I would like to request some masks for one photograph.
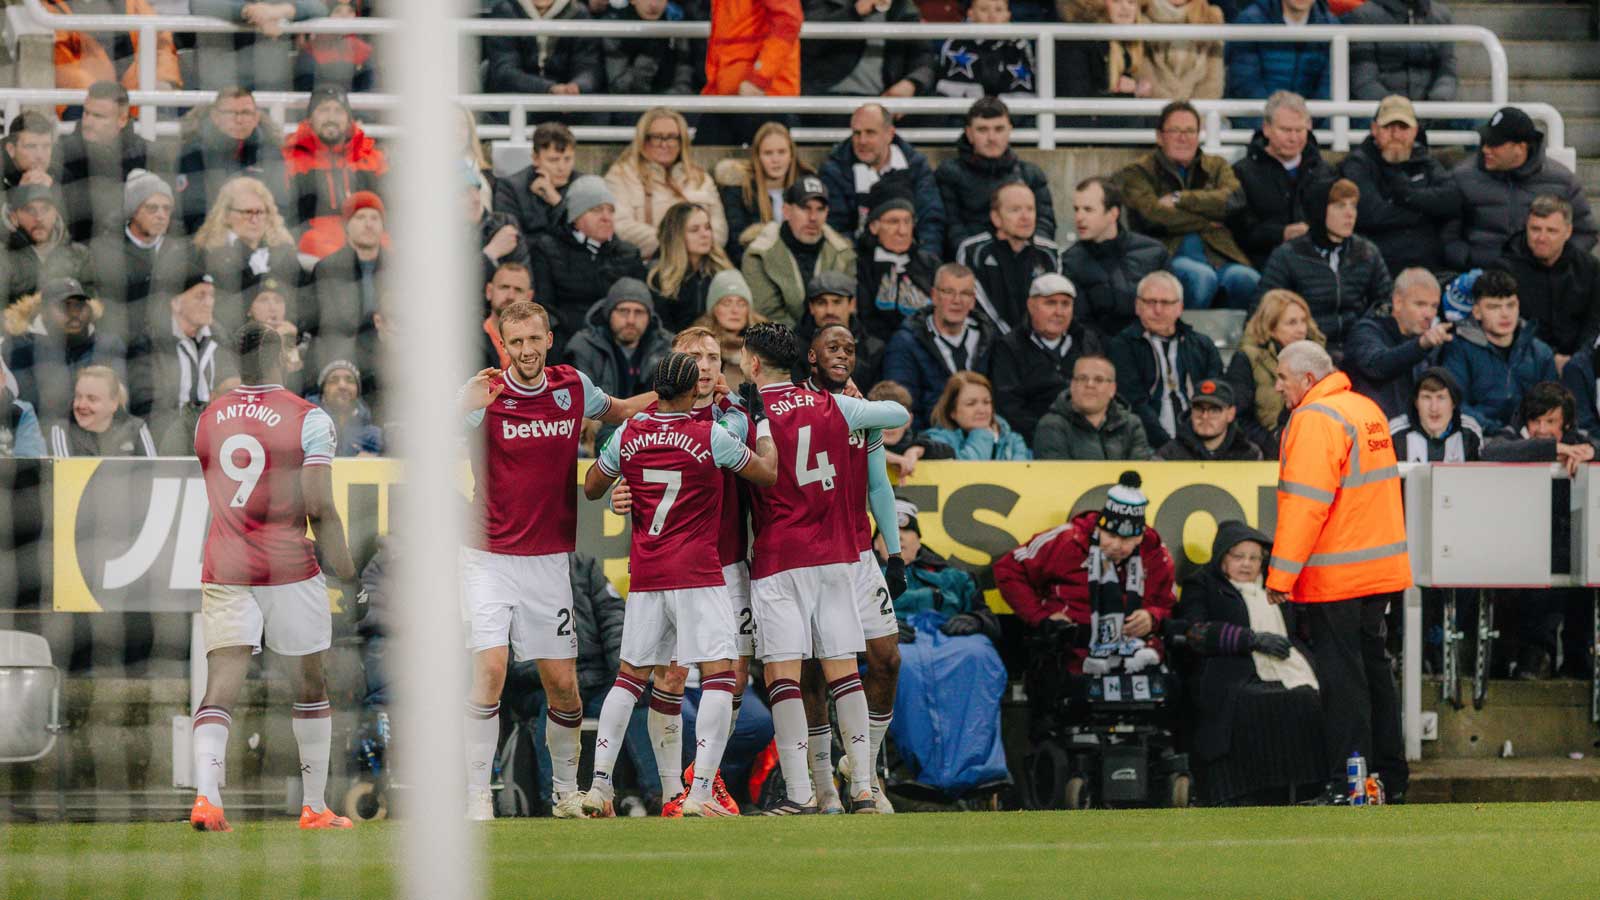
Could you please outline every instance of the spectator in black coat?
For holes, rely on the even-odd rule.
[[[495,212],[510,214],[517,223],[525,240],[531,242],[544,231],[565,230],[566,224],[560,210],[570,183],[584,173],[574,171],[575,140],[567,126],[558,122],[543,122],[535,129],[532,138],[532,165],[497,181],[493,193],[493,208]]]
[[[834,95],[908,97],[929,93],[935,81],[935,50],[929,41],[879,40],[801,41],[802,93],[806,95]],[[885,3],[850,0],[804,0],[802,7],[804,20],[810,22],[861,23],[918,23],[921,18],[917,4],[911,0],[889,0]]]
[[[1034,280],[1028,292],[1026,322],[996,341],[992,355],[991,370],[997,413],[1032,447],[1037,423],[1069,385],[1075,363],[1083,353],[1102,353],[1102,336],[1075,317],[1077,289],[1069,279],[1057,273],[1045,273]]]
[[[1570,358],[1560,374],[1560,381],[1575,398],[1575,426],[1590,434],[1600,434],[1600,388],[1600,382],[1597,383],[1596,350],[1592,345]]]
[[[175,293],[191,258],[188,243],[169,234],[175,208],[174,195],[169,185],[155,174],[136,170],[124,185],[124,209],[128,217],[122,233],[97,235],[91,246],[95,278],[105,310],[99,326],[131,342],[143,335],[148,323],[147,300],[153,297],[160,303]]]
[[[1117,334],[1136,321],[1135,298],[1137,285],[1145,276],[1166,266],[1168,259],[1166,248],[1157,240],[1134,232],[1123,226],[1121,193],[1115,182],[1109,178],[1094,176],[1079,183],[1073,196],[1074,224],[1078,240],[1061,254],[1061,271],[1071,279],[1081,293],[1076,315],[1105,335]]]
[[[215,321],[216,288],[212,277],[197,267],[192,267],[183,284],[183,290],[170,300],[166,308],[171,313],[152,323],[151,332],[128,351],[130,412],[149,422],[161,455],[190,455],[193,451],[193,438],[199,415],[216,395],[238,384],[238,371],[230,337]]]
[[[1522,315],[1537,326],[1537,335],[1555,350],[1558,370],[1578,351],[1593,346],[1600,335],[1600,260],[1573,245],[1572,206],[1556,195],[1539,195],[1530,206],[1525,229],[1512,238],[1503,257],[1494,267],[1511,272],[1517,283]]]
[[[986,317],[972,315],[976,304],[976,283],[972,272],[958,263],[947,263],[936,272],[932,301],[929,307],[909,317],[890,339],[884,358],[883,377],[906,387],[913,399],[913,427],[918,430],[926,429],[933,409],[952,373],[964,370],[985,373],[989,371],[996,334],[994,327]]]
[[[153,457],[157,455],[155,440],[145,422],[128,414],[126,407],[128,394],[117,371],[102,365],[90,365],[69,374],[70,410],[50,426],[49,433],[49,455],[56,458],[83,457]]]
[[[244,321],[246,311],[242,295],[264,278],[272,277],[285,284],[296,286],[301,282],[302,270],[294,243],[270,191],[258,180],[248,176],[238,176],[224,185],[203,225],[194,236],[195,264],[214,279],[216,298],[215,319],[230,334]],[[151,325],[159,336],[167,316],[157,303],[151,313],[159,320]]]
[[[1244,157],[1232,166],[1245,194],[1245,206],[1229,225],[1255,268],[1260,269],[1275,248],[1306,233],[1309,229],[1306,196],[1310,184],[1329,178],[1333,169],[1324,163],[1311,130],[1311,118],[1303,98],[1288,91],[1278,91],[1266,100],[1262,126],[1254,135]]]
[[[530,263],[530,245],[512,216],[485,208],[476,171],[463,162],[461,170],[464,179],[460,187],[467,225],[476,235],[476,244],[480,249],[480,283],[486,283],[491,279],[496,268],[503,262]]]
[[[488,92],[569,95],[602,93],[605,86],[602,40],[598,38],[515,35],[487,36],[483,41],[486,64],[485,87]],[[586,5],[574,0],[497,0],[489,11],[489,18],[521,20],[582,21],[592,18]]]
[[[1350,92],[1352,100],[1375,100],[1389,94],[1400,94],[1417,101],[1451,101],[1456,99],[1459,85],[1454,44],[1449,42],[1420,41],[1412,43],[1392,42],[1377,43],[1353,42],[1350,48]],[[1429,26],[1454,24],[1451,12],[1441,0],[1366,0],[1341,18],[1343,24],[1376,26]]]
[[[816,174],[799,159],[797,148],[787,126],[780,122],[770,121],[759,126],[752,139],[748,159],[729,158],[719,161],[714,168],[714,178],[717,184],[728,226],[727,254],[735,265],[741,265],[745,247],[752,243],[766,224],[782,217],[783,193],[802,176]]]
[[[40,417],[47,422],[68,416],[72,407],[74,379],[78,370],[95,365],[106,366],[125,379],[126,344],[118,334],[102,332],[96,325],[97,309],[80,283],[70,277],[50,280],[44,287],[38,329],[6,342],[6,364],[18,383],[17,397],[32,404]]]
[[[3,142],[4,153],[0,158],[0,187],[7,191],[25,182],[49,186],[54,184],[53,157],[55,153],[56,123],[53,118],[36,111],[25,110],[12,119]]]
[[[1056,97],[1110,98],[1123,99],[1148,98],[1154,94],[1154,81],[1143,71],[1145,64],[1145,48],[1142,41],[1071,41],[1057,43]],[[1141,14],[1139,0],[1109,0],[1099,3],[1080,1],[1063,3],[1062,18],[1067,22],[1104,23],[1125,25],[1148,24],[1150,20]],[[1111,125],[1118,127],[1138,127],[1133,120],[1090,115],[1070,118],[1069,123],[1089,127]]]
[[[283,157],[280,148],[282,136],[270,120],[264,121],[252,94],[243,87],[233,85],[222,88],[200,119],[197,132],[183,145],[178,158],[179,201],[184,232],[192,234],[200,228],[223,184],[236,175],[245,174],[260,180],[274,191],[281,207],[286,187]]]
[[[1406,411],[1390,419],[1389,426],[1397,458],[1400,462],[1474,462],[1479,460],[1484,435],[1479,424],[1461,411],[1462,391],[1454,376],[1441,366],[1425,369],[1415,383]]]
[[[533,263],[535,298],[551,316],[556,339],[552,354],[556,357],[583,327],[589,307],[606,296],[612,284],[624,276],[642,279],[648,276],[637,247],[615,237],[615,202],[603,179],[591,174],[574,180],[566,195],[566,227],[544,232],[534,240]]]
[[[1018,158],[1010,143],[1013,124],[1008,108],[996,97],[984,97],[975,102],[967,112],[962,136],[958,138],[955,154],[940,165],[935,174],[946,219],[944,253],[954,255],[961,243],[969,237],[987,232],[991,228],[990,198],[998,186],[1020,181],[1033,191],[1035,203],[1036,233],[1048,240],[1055,241],[1056,221],[1047,175],[1036,165]]]
[[[896,134],[891,116],[880,103],[866,103],[851,116],[851,137],[834,147],[818,171],[828,194],[828,225],[841,234],[854,239],[864,228],[868,193],[877,182],[886,178],[903,179],[909,185],[916,214],[918,243],[926,247],[941,246],[945,236],[945,214],[933,171],[925,156]]]
[[[149,144],[134,131],[130,118],[128,94],[119,84],[107,81],[91,84],[83,104],[83,115],[76,130],[61,140],[54,179],[62,194],[68,233],[73,241],[85,242],[98,232],[118,232],[124,223],[121,186],[131,171],[148,168]]]
[[[814,337],[824,328],[835,324],[849,329],[856,344],[855,365],[850,376],[859,390],[868,390],[878,381],[886,342],[870,334],[857,313],[856,282],[851,276],[841,272],[826,271],[817,273],[807,286],[806,312],[794,330],[803,347],[809,347]],[[795,374],[799,377],[810,377],[810,363],[803,357]]]
[[[1357,322],[1351,329],[1344,348],[1344,367],[1356,391],[1372,399],[1391,418],[1402,415],[1410,404],[1419,374],[1438,362],[1439,348],[1453,339],[1453,324],[1437,319],[1441,295],[1438,283],[1426,269],[1418,267],[1404,270],[1395,281],[1391,302],[1376,308]]]
[[[1161,447],[1170,440],[1188,414],[1189,400],[1195,385],[1204,380],[1219,378],[1223,372],[1221,360],[1213,341],[1182,321],[1183,299],[1182,285],[1173,274],[1161,270],[1146,276],[1138,285],[1137,322],[1110,339],[1107,353],[1116,368],[1117,394],[1141,420],[1150,446]]]
[[[696,93],[694,82],[695,68],[703,64],[704,52],[696,59],[688,38],[605,38],[602,43],[607,92],[615,94],[684,95]],[[667,0],[633,0],[611,17],[624,22],[655,22],[663,20],[669,6]],[[630,112],[614,114],[612,124],[633,126],[638,116]]]
[[[1327,340],[1327,348],[1337,361],[1340,357],[1344,341],[1356,320],[1392,293],[1392,279],[1377,246],[1354,233],[1360,190],[1347,179],[1313,185],[1308,194],[1307,210],[1311,226],[1307,233],[1273,250],[1260,280],[1261,291],[1284,287],[1304,297]]]
[[[1356,184],[1360,191],[1356,232],[1376,243],[1391,272],[1419,265],[1437,272],[1445,268],[1442,234],[1444,225],[1459,214],[1461,190],[1441,162],[1432,157],[1409,100],[1398,96],[1385,97],[1371,126],[1371,134],[1340,162],[1340,175]]]
[[[1262,461],[1263,452],[1235,422],[1238,412],[1231,386],[1227,380],[1207,379],[1196,384],[1190,399],[1189,415],[1170,442],[1156,450],[1155,459],[1163,460],[1213,462],[1218,461]]]
[[[1037,219],[1033,193],[1023,182],[1011,182],[995,188],[989,199],[991,230],[967,238],[957,250],[955,261],[973,270],[977,278],[977,300],[979,313],[986,317],[1002,335],[1021,325],[1026,315],[1027,292],[1034,279],[1045,273],[1058,271],[1059,251],[1055,243],[1037,234]]]
[[[939,258],[916,242],[915,211],[908,192],[894,182],[881,182],[868,194],[872,209],[868,216],[867,228],[857,243],[857,300],[861,308],[858,312],[868,331],[880,340],[887,341],[907,317],[927,307],[930,301],[935,271],[940,267]]]
[[[378,310],[381,278],[388,259],[383,247],[386,211],[381,199],[370,192],[358,192],[348,199],[345,206],[346,246],[319,261],[311,274],[316,299],[298,311],[297,321],[303,334],[314,341],[314,353],[309,363],[312,371],[318,371],[335,359],[357,359],[356,342],[373,340],[374,316]]]
[[[711,282],[717,273],[732,269],[733,265],[716,241],[710,211],[699,203],[681,202],[669,207],[657,228],[658,252],[647,279],[655,304],[655,311],[668,331],[675,333],[689,326],[703,314]]]

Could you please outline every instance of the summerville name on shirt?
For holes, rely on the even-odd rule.
[[[710,451],[705,445],[691,436],[678,431],[658,431],[638,434],[624,443],[619,452],[621,460],[629,460],[632,455],[641,450],[664,446],[679,449],[688,453],[698,462],[703,463],[710,458]]]

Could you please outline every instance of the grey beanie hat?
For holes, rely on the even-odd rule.
[[[655,312],[653,297],[647,285],[642,281],[636,278],[625,276],[616,280],[609,289],[604,300],[608,312],[623,302],[632,302],[643,306],[653,316]]]
[[[143,169],[135,169],[130,171],[125,184],[124,197],[124,219],[131,220],[142,204],[156,194],[163,194],[175,202],[175,196],[171,187],[161,178],[153,173]]]
[[[602,204],[611,204],[615,207],[615,199],[603,178],[593,175],[586,175],[578,178],[571,183],[565,199],[568,225],[573,224],[585,213]]]
[[[720,300],[728,296],[738,296],[752,302],[752,293],[746,280],[738,269],[728,269],[717,273],[713,278],[707,291],[705,312],[710,312]]]

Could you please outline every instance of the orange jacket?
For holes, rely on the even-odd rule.
[[[1295,602],[1329,602],[1403,590],[1412,584],[1397,462],[1385,415],[1372,400],[1353,391],[1348,376],[1336,371],[1314,385],[1294,410],[1283,436],[1277,497],[1277,525],[1266,584],[1269,589],[1290,594]]]
[[[707,82],[702,93],[708,95],[736,95],[741,82],[747,80],[772,96],[798,96],[800,86],[800,56],[799,33],[803,18],[800,0],[715,0],[712,4],[711,29],[706,58]]]
[[[55,36],[54,55],[57,88],[85,89],[97,81],[118,81],[114,63],[108,51],[93,37],[80,32],[58,31]],[[183,84],[172,33],[157,31],[156,76],[158,81],[165,81],[180,89]],[[154,9],[144,0],[124,0],[124,12],[128,15],[155,15]],[[136,63],[129,66],[119,81],[129,91],[138,89],[138,67]],[[66,0],[44,0],[44,5],[51,13],[72,14]],[[136,57],[139,37],[137,31],[127,33]]]

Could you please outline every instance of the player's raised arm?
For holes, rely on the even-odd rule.
[[[484,411],[505,390],[505,383],[494,381],[501,373],[501,369],[490,367],[481,370],[468,380],[458,393],[459,409],[465,420],[465,424],[470,428],[479,426],[484,418]]]
[[[891,400],[871,401],[861,400],[843,395],[833,395],[851,430],[864,429],[891,429],[906,426],[910,421],[910,414],[901,404]]]
[[[713,431],[713,453],[718,453],[720,439],[725,439],[727,446],[741,453],[744,460],[741,466],[729,466],[738,476],[759,486],[766,487],[776,484],[778,459],[775,445],[770,436],[770,427],[766,419],[765,409],[759,391],[753,383],[747,382],[740,386],[739,393],[744,402],[744,408],[755,430],[756,446],[753,452],[730,433]]]

